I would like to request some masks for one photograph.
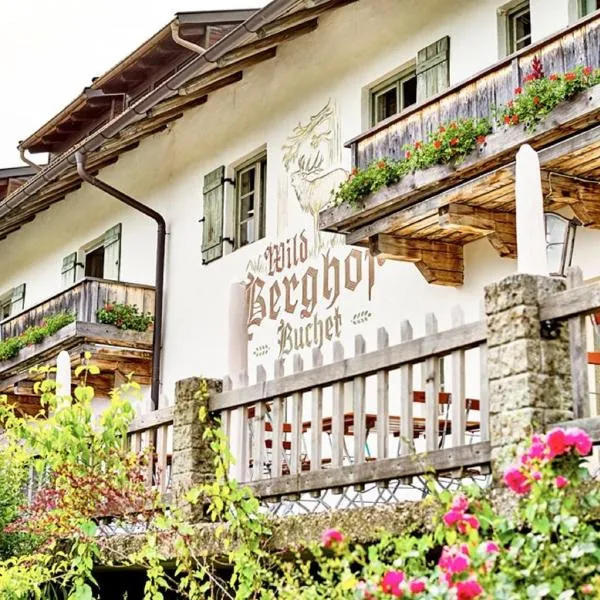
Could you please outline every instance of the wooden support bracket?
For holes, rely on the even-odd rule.
[[[492,211],[462,204],[451,204],[438,208],[438,215],[439,224],[441,228],[469,234],[475,234],[486,236],[488,240],[501,257],[516,258],[516,220],[514,214],[505,212]]]
[[[588,181],[554,172],[543,171],[542,176],[546,202],[551,207],[565,205],[570,207],[577,218],[584,226],[600,230],[600,182]]]
[[[373,255],[395,260],[414,263],[428,283],[457,287],[463,284],[464,274],[463,247],[460,245],[422,239],[409,239],[401,238],[388,234],[378,234],[369,238],[369,247]]]

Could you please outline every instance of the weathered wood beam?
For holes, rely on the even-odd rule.
[[[260,51],[277,45],[283,42],[286,42],[311,32],[317,28],[318,24],[318,18],[314,18],[310,20],[295,26],[293,26],[274,34],[257,40],[227,53],[217,61],[218,67],[226,67],[239,60]]]
[[[464,278],[464,268],[463,249],[461,245],[422,239],[401,238],[388,234],[379,234],[369,239],[369,246],[372,254],[384,258],[414,263],[428,283],[452,286],[462,285]]]
[[[204,88],[237,72],[243,70],[261,62],[275,58],[278,49],[274,47],[258,53],[234,63],[227,68],[215,69],[190,80],[179,90],[179,94],[184,96],[199,93],[197,92],[205,93]],[[168,100],[157,105],[151,112],[152,115],[154,110],[161,107]]]
[[[487,237],[490,243],[497,251],[501,257],[516,258],[516,219],[514,214],[483,209],[462,204],[452,204],[438,208],[439,226],[448,230],[481,235]]]

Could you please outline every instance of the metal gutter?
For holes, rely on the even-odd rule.
[[[80,151],[76,152],[77,171],[82,180],[99,189],[112,197],[151,218],[157,223],[157,241],[155,267],[155,298],[154,321],[152,352],[152,372],[151,393],[152,409],[156,411],[159,407],[162,343],[164,284],[166,234],[166,222],[161,214],[130,196],[93,176],[86,170],[85,161],[85,155]]]
[[[203,54],[193,59],[182,69],[138,101],[106,125],[78,144],[58,157],[29,181],[17,190],[0,205],[0,219],[44,187],[46,182],[50,182],[62,175],[68,168],[76,165],[76,152],[88,153],[95,151],[107,140],[112,138],[127,126],[144,118],[147,112],[158,103],[176,93],[179,87],[190,78],[197,75],[200,69],[213,64],[245,38],[252,36],[268,21],[274,19],[297,4],[299,0],[274,0],[254,14],[211,47]]]

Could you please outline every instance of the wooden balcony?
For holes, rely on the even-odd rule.
[[[86,278],[52,297],[0,323],[0,339],[19,336],[29,327],[41,324],[46,317],[58,313],[67,312],[75,315],[75,320],[41,342],[24,348],[13,358],[0,362],[0,394],[6,394],[19,405],[24,412],[36,412],[39,407],[39,400],[33,389],[35,381],[38,377],[30,372],[32,367],[54,364],[57,354],[64,350],[70,353],[73,368],[81,363],[86,352],[92,353],[94,364],[98,365],[101,371],[100,375],[90,376],[87,381],[95,388],[97,396],[107,396],[110,391],[133,372],[135,381],[145,385],[150,383],[152,356],[152,331],[142,332],[120,330],[114,326],[97,323],[96,311],[109,303],[122,303],[137,306],[143,312],[154,312],[154,288],[150,286],[90,278]]]
[[[600,86],[595,86],[559,106],[541,122],[533,133],[521,127],[497,126],[484,144],[461,164],[440,165],[408,175],[397,183],[367,196],[357,208],[346,204],[327,208],[320,213],[320,229],[345,234],[348,244],[370,247],[374,253],[398,260],[413,262],[430,283],[457,286],[463,283],[463,246],[485,236],[501,256],[514,258],[516,254],[514,183],[514,163],[516,152],[522,144],[528,143],[539,152],[546,203],[549,211],[569,206],[583,225],[600,228],[600,128],[597,124],[600,113]],[[600,14],[595,13],[570,27],[497,63],[467,80],[383,122],[348,142],[355,166],[362,168],[381,158],[399,159],[403,154],[403,146],[428,138],[429,133],[457,119],[491,117],[494,106],[504,105],[513,97],[515,88],[522,86],[535,56],[540,57],[546,74],[567,72],[579,65],[600,67]]]

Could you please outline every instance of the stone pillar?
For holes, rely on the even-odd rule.
[[[175,388],[175,401],[173,431],[173,452],[172,487],[174,492],[177,497],[192,486],[210,481],[214,478],[214,454],[210,447],[210,442],[203,439],[203,434],[207,427],[215,426],[209,415],[204,422],[200,421],[199,414],[201,408],[208,410],[208,402],[211,394],[220,393],[222,389],[222,381],[213,379],[189,378],[177,382]]]
[[[490,438],[492,450],[492,466],[495,479],[500,479],[505,466],[513,461],[517,445],[536,431],[542,431],[550,424],[572,418],[572,406],[568,327],[566,323],[560,324],[559,330],[554,332],[555,337],[543,335],[539,315],[539,303],[545,297],[563,290],[566,284],[562,279],[522,274],[515,274],[497,283],[487,286],[485,290],[485,304],[487,320],[490,418]]]

